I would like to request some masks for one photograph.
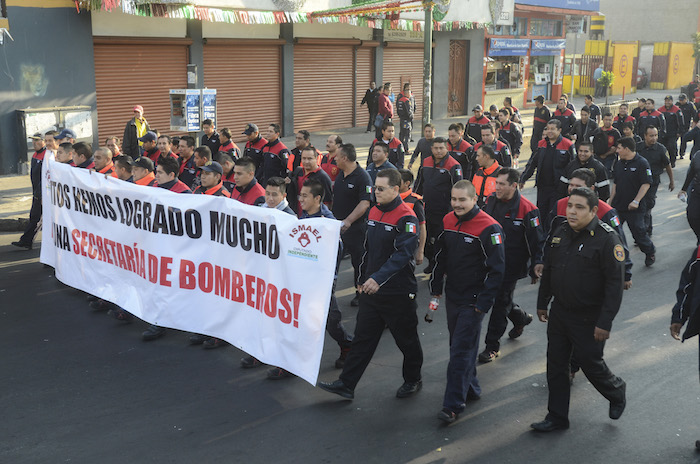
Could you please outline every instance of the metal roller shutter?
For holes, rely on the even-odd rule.
[[[414,121],[420,121],[422,113],[423,101],[423,48],[410,48],[388,47],[384,50],[383,59],[383,83],[391,82],[394,94],[397,95],[402,91],[403,83],[410,82],[412,91],[416,101],[416,112],[414,117]],[[396,104],[394,108],[396,111]]]
[[[264,134],[268,126],[274,123],[281,124],[281,48],[279,44],[207,44],[204,48],[204,85],[217,91],[217,128],[229,127],[236,141],[244,140],[245,136],[240,135],[247,123],[256,123]]]
[[[116,39],[113,44],[95,41],[94,51],[97,107],[98,117],[98,132],[100,143],[109,136],[115,135],[122,138],[127,121],[133,117],[133,106],[138,105],[144,106],[144,114],[151,128],[156,129],[165,134],[173,134],[170,130],[170,110],[169,89],[187,88],[187,75],[188,49],[186,44],[152,44],[147,41],[131,44],[121,43]]]
[[[356,93],[355,97],[356,113],[356,126],[364,126],[368,116],[367,106],[360,106],[370,82],[374,80],[374,48],[364,47],[357,48],[356,63]]]
[[[295,131],[304,129],[311,131],[353,127],[353,45],[307,45],[297,44],[294,49],[294,121]]]

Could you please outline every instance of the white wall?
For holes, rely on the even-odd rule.
[[[308,23],[298,23],[294,25],[294,37],[319,38],[332,38],[372,40],[373,36],[373,28],[355,26],[341,23],[326,24]]]
[[[684,42],[692,42],[691,35],[698,31],[698,20],[700,12],[700,0],[600,0],[600,12],[605,15],[605,39],[621,41],[639,41],[646,43],[669,41]]]

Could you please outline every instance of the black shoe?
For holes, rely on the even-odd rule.
[[[525,326],[529,325],[533,320],[533,316],[531,314],[527,314],[528,318],[525,324],[521,325],[516,325],[510,330],[508,334],[509,338],[514,339],[515,339],[521,336],[523,332]]]
[[[21,248],[28,250],[31,250],[33,246],[33,244],[31,243],[27,243],[19,241],[14,241],[16,242],[11,242],[11,246],[12,245],[16,247]]]
[[[344,368],[345,362],[347,358],[348,354],[350,350],[350,347],[341,348],[341,349],[339,358],[335,361],[335,368],[340,369]]]
[[[433,266],[432,265],[428,265],[428,266],[424,268],[423,273],[427,274],[431,274]]]
[[[397,391],[396,396],[398,398],[406,398],[412,396],[421,390],[422,386],[422,381],[420,380],[413,383],[409,382],[405,382]]]
[[[155,340],[159,338],[164,335],[166,331],[165,328],[160,327],[151,325],[147,330],[142,333],[142,341],[150,341]]]
[[[486,363],[490,362],[494,360],[498,357],[500,356],[500,351],[493,350],[489,350],[488,348],[483,351],[483,352],[479,354],[478,359],[481,363]]]
[[[109,310],[107,314],[112,317],[118,320],[129,323],[133,321],[133,315],[125,311],[120,308],[114,308]]]
[[[188,339],[190,344],[193,345],[199,345],[205,342],[209,337],[206,336],[201,334],[195,334],[197,333],[190,335],[189,339]]]
[[[623,384],[622,389],[623,397],[623,401],[615,403],[611,402],[609,408],[609,416],[611,419],[616,420],[620,418],[624,411],[626,406],[626,384]]]
[[[351,300],[350,305],[353,307],[358,307],[359,305],[359,295],[356,294],[354,298]]]
[[[105,301],[98,298],[98,299],[95,300],[90,302],[89,305],[92,310],[97,311],[105,310],[108,308],[106,303]]]
[[[569,424],[563,424],[557,423],[547,419],[531,424],[531,428],[538,432],[551,432],[557,430],[564,430],[569,428]]]
[[[329,392],[334,393],[344,398],[349,399],[354,399],[354,391],[345,385],[339,378],[338,380],[329,383],[327,382],[319,382],[318,387],[324,390]]]
[[[645,262],[645,266],[650,267],[655,263],[655,254],[648,254],[650,255],[646,255]]]
[[[267,378],[271,380],[281,380],[281,379],[293,377],[294,375],[284,369],[277,367],[267,370]]]
[[[203,343],[203,348],[206,349],[214,349],[226,346],[227,344],[228,343],[223,340],[217,338],[211,337],[206,339]]]
[[[700,440],[696,440],[695,445],[696,449],[699,450],[700,450]]]
[[[459,414],[446,408],[444,408],[437,414],[437,418],[442,421],[446,423],[452,423],[456,421],[459,416]]]
[[[249,357],[243,358],[241,359],[241,363],[240,363],[242,368],[254,368],[262,366],[262,363],[257,359],[251,356],[247,356]]]

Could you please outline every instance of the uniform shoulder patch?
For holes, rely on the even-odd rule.
[[[611,233],[615,233],[615,230],[608,224],[604,222],[599,222],[599,224],[606,232]]]
[[[622,263],[625,259],[625,254],[623,246],[620,244],[616,244],[613,249],[615,258],[617,260]]]

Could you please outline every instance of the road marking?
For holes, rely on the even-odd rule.
[[[3,269],[15,266],[19,266],[21,265],[33,263],[37,263],[39,262],[39,258],[37,256],[36,258],[32,258],[10,262],[0,263],[0,269]]]

